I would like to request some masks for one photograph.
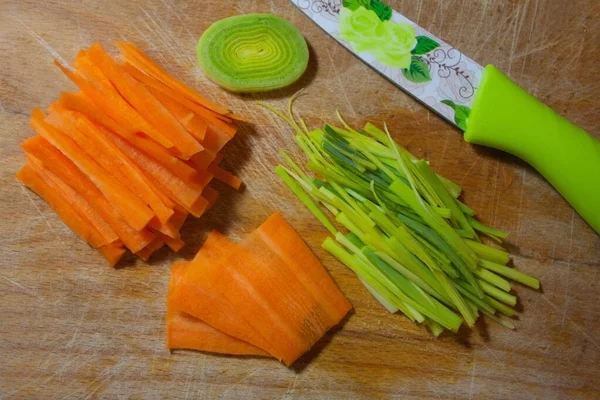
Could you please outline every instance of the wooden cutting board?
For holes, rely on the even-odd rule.
[[[600,238],[534,170],[513,157],[465,143],[459,133],[354,58],[285,0],[211,1],[135,0],[126,1],[35,1],[3,0],[0,9],[0,399],[193,399],[331,399],[424,399],[533,399],[600,398],[600,301]],[[97,254],[70,233],[44,202],[13,180],[24,159],[18,144],[32,134],[27,118],[32,107],[46,107],[61,91],[75,88],[52,64],[53,57],[71,60],[79,49],[100,40],[105,46],[117,38],[136,42],[175,75],[205,92],[208,96],[252,118],[226,150],[225,164],[247,182],[240,194],[216,184],[223,197],[204,219],[187,222],[182,235],[189,244],[177,255],[162,250],[149,265],[130,259],[119,271],[108,268]],[[396,139],[466,189],[464,199],[485,222],[511,233],[507,244],[519,268],[542,279],[541,294],[517,285],[520,312],[514,332],[487,321],[480,322],[476,328],[436,339],[401,316],[390,315],[371,298],[352,273],[319,249],[326,232],[272,174],[280,147],[296,153],[289,129],[253,103],[260,99],[282,108],[289,96],[304,86],[307,92],[296,108],[312,126],[332,121],[336,108],[355,124],[387,122]],[[354,314],[343,327],[333,330],[290,370],[272,360],[227,357],[191,352],[170,354],[164,350],[164,312],[170,262],[193,255],[213,227],[233,238],[242,237],[279,209],[317,253],[356,308]],[[494,63],[524,87],[564,115],[600,139],[600,115],[597,104],[600,87],[600,4],[597,0],[409,1],[391,0],[390,4],[482,63]],[[199,35],[216,19],[247,12],[273,12],[297,24],[312,47],[310,68],[299,83],[286,90],[264,95],[231,96],[208,82],[196,65],[194,48]],[[600,179],[600,171],[590,173],[590,179]]]

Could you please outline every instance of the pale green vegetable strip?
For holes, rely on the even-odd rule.
[[[501,239],[507,238],[508,234],[504,232],[492,228],[485,225],[471,216],[466,216],[467,219],[472,227],[478,231],[487,235],[493,239],[501,242]]]
[[[510,258],[508,253],[504,251],[488,246],[484,244],[465,239],[465,243],[482,259],[500,264],[505,265],[509,262]]]
[[[511,308],[503,303],[498,301],[495,299],[491,297],[486,295],[484,298],[484,301],[491,306],[501,313],[509,317],[515,315],[515,311]]]
[[[360,276],[358,278],[365,287],[376,300],[389,312],[393,314],[400,310],[395,306],[375,289],[369,284]]]
[[[539,289],[540,285],[538,280],[515,269],[502,265],[492,262],[484,260],[480,260],[479,264],[484,268],[523,284],[530,287],[535,289]]]
[[[464,214],[469,216],[473,216],[475,215],[475,211],[474,210],[470,208],[459,200],[457,198],[457,202],[459,207]]]
[[[478,281],[483,291],[490,296],[511,306],[515,306],[517,302],[517,298],[514,296],[487,283],[483,281]]]
[[[438,337],[444,330],[444,328],[436,322],[429,319],[426,319],[424,323],[435,337]]]
[[[514,330],[515,326],[509,321],[504,318],[496,316],[492,314],[482,311],[484,315],[503,326],[509,329]]]
[[[496,286],[497,287],[507,292],[511,291],[511,286],[509,282],[499,276],[488,270],[484,268],[479,268],[475,270],[475,275],[476,275],[485,281]]]

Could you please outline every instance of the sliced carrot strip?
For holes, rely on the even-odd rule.
[[[222,169],[222,168],[214,163],[209,166],[208,171],[212,173],[215,179],[225,183],[234,189],[239,190],[241,186],[242,182],[240,178],[239,178],[227,171]]]
[[[147,262],[150,258],[153,253],[161,248],[165,245],[164,241],[158,238],[156,238],[149,244],[146,247],[139,251],[135,253],[136,255],[142,259],[142,260]]]
[[[33,155],[28,155],[27,159],[30,166],[36,173],[41,178],[52,188],[60,193],[65,200],[78,212],[93,225],[105,241],[98,241],[98,245],[93,247],[98,247],[116,242],[119,238],[118,236],[110,226],[90,204],[72,188],[49,170],[45,168],[41,161]]]
[[[226,133],[225,133],[211,126],[210,125],[207,129],[204,140],[202,142],[204,147],[214,152],[218,152],[233,138]]]
[[[209,186],[207,186],[204,190],[202,194],[203,197],[207,199],[208,203],[208,208],[212,208],[212,207],[216,202],[219,196],[219,192]]]
[[[200,141],[204,140],[208,126],[207,123],[200,118],[194,113],[171,98],[160,91],[150,87],[148,89],[179,121],[196,140]]]
[[[157,80],[141,71],[129,62],[123,65],[123,68],[132,76],[149,87],[155,90],[163,93],[202,118],[211,126],[226,133],[232,138],[238,130],[230,121],[224,121],[219,115],[204,107],[190,100],[184,96],[178,91]]]
[[[27,164],[17,173],[17,179],[20,181],[45,200],[56,213],[69,228],[82,239],[95,248],[105,245],[106,241],[95,227],[83,216],[75,210],[69,202],[65,199],[63,194],[37,173],[31,165]]]
[[[98,248],[98,250],[109,263],[112,268],[117,264],[124,254],[126,250],[122,247],[111,244],[105,245]]]
[[[155,232],[155,235],[156,233],[158,239],[162,240],[169,248],[175,252],[178,252],[186,244],[181,239],[177,238],[173,238],[163,234],[159,232]]]
[[[196,171],[181,160],[169,153],[168,150],[141,132],[133,133],[124,128],[90,100],[84,93],[74,93],[66,92],[61,94],[60,99],[54,103],[61,107],[70,110],[79,112],[85,115],[96,123],[118,134],[133,145],[146,153],[159,162],[177,176],[185,181],[191,180],[196,175]]]
[[[167,299],[167,310],[166,347],[169,349],[190,349],[223,354],[269,356],[266,352],[254,346],[225,334],[217,330],[211,326],[200,320],[180,312],[175,308],[170,296],[175,288],[179,280],[187,268],[188,262],[174,262],[171,268],[171,278],[169,288],[169,293]]]
[[[219,114],[225,115],[231,112],[227,109],[207,99],[188,86],[176,79],[155,62],[142,51],[130,42],[117,41],[113,42],[127,60],[135,64],[138,69],[160,81],[166,85],[181,93],[189,99]]]
[[[135,79],[121,68],[104,50],[100,44],[96,43],[88,49],[87,54],[91,62],[95,64],[104,74],[128,102],[151,124],[181,152],[185,159],[189,159],[190,156],[204,149],[195,138],[190,135],[187,131],[160,101],[156,99],[152,93],[146,89],[144,85]]]
[[[135,229],[139,231],[143,229],[154,216],[153,212],[131,192],[82,151],[80,147],[68,136],[45,122],[43,111],[36,109],[32,112],[31,125],[33,129],[57,148],[77,165],[80,170],[89,176],[92,181],[111,202],[123,218]]]
[[[102,217],[112,228],[123,242],[127,248],[134,253],[142,249],[154,239],[154,235],[145,229],[139,232],[135,230],[126,222],[122,218],[99,190],[79,168],[41,136],[36,136],[26,140],[21,146],[27,154],[31,154],[42,161],[44,167],[59,177],[85,199]]]
[[[144,120],[120,95],[112,86],[100,85],[99,81],[89,81],[82,76],[80,72],[72,71],[55,60],[55,63],[67,77],[77,85],[99,107],[105,111],[109,116],[117,121],[131,133],[142,131],[162,145],[168,148],[174,147],[172,143],[163,137]],[[96,68],[92,64],[89,69]]]
[[[205,150],[201,152],[196,154],[190,159],[190,163],[198,170],[204,170],[217,158],[217,153],[212,151],[205,147]]]

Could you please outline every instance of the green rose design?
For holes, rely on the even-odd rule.
[[[354,11],[347,8],[342,8],[340,12],[340,20],[339,24],[340,32],[339,38],[352,44],[354,49],[358,52],[370,51],[380,45],[380,33],[378,32],[381,22],[376,13],[372,10],[368,10],[361,6]]]
[[[370,3],[370,9],[376,12],[376,13],[381,20],[382,21],[386,21],[391,19],[392,15],[392,10],[388,5],[384,3],[379,0],[371,0]]]
[[[392,67],[401,68],[408,68],[411,63],[411,50],[415,47],[417,43],[415,30],[409,25],[405,23],[395,23],[390,21],[382,22],[380,30],[384,32],[380,38],[380,45],[375,49],[370,52],[382,63]]]
[[[350,43],[356,52],[369,52],[379,61],[388,66],[398,68],[408,68],[411,64],[411,52],[417,44],[416,33],[412,27],[405,23],[395,23],[391,21],[382,21],[375,11],[360,6],[353,11],[345,7],[341,9],[339,22],[340,32],[339,38]]]

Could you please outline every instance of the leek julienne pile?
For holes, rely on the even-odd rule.
[[[356,273],[365,286],[386,309],[393,313],[400,311],[412,321],[425,324],[436,337],[445,329],[456,332],[464,322],[471,327],[482,313],[504,326],[513,329],[510,319],[515,313],[516,297],[512,294],[509,279],[537,289],[540,285],[536,279],[507,266],[510,254],[481,242],[478,234],[484,234],[499,243],[506,237],[504,233],[485,226],[474,218],[474,212],[459,200],[460,186],[436,174],[426,161],[418,159],[392,140],[387,128],[383,131],[369,123],[361,130],[352,129],[338,114],[342,127],[326,125],[323,129],[308,130],[303,120],[295,117],[292,110],[293,98],[286,114],[261,103],[287,122],[296,132],[295,141],[308,158],[306,169],[316,175],[312,177],[285,153],[281,153],[286,165],[277,165],[275,172],[333,235],[323,242],[322,247]],[[331,221],[324,209],[335,218],[336,224]]]

